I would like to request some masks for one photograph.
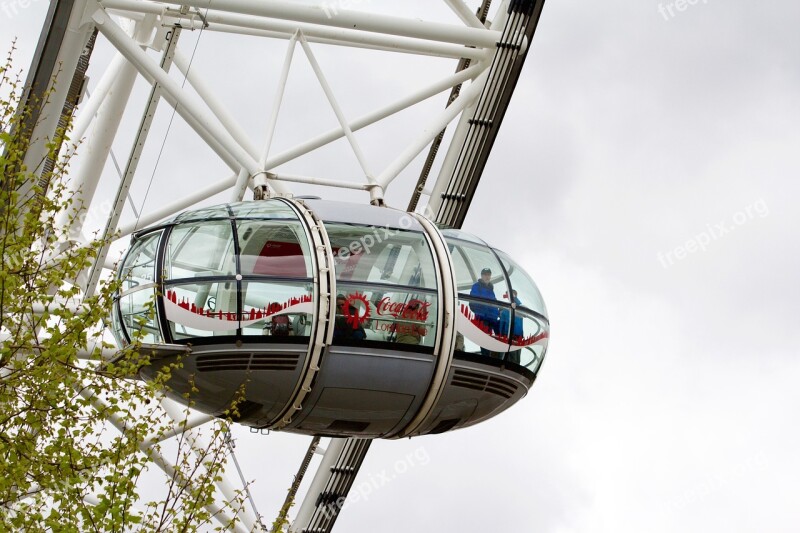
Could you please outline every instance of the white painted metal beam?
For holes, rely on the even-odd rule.
[[[484,29],[485,27],[467,5],[461,0],[444,0],[446,5],[469,27]]]
[[[356,28],[361,31],[398,36],[484,48],[494,48],[501,37],[501,32],[482,28],[469,27],[349,10],[338,10],[332,6],[313,6],[278,0],[263,2],[256,0],[184,0],[180,3],[203,10],[211,10],[276,19],[341,28]],[[124,3],[120,0],[105,0],[101,4],[110,8],[149,12],[158,12],[164,4],[153,2],[129,0]]]
[[[453,87],[478,75],[487,66],[483,64],[476,64],[466,69],[442,79],[385,107],[358,118],[349,123],[349,128],[354,132],[366,127]],[[273,168],[297,158],[345,136],[343,128],[335,128],[317,137],[278,154],[267,160],[265,164],[266,168]]]
[[[372,49],[376,50],[454,58],[467,57],[473,59],[479,59],[494,49],[494,45],[488,48],[482,47],[466,47],[462,45],[391,35],[380,34],[345,28],[243,15],[210,10],[202,13],[205,23],[196,16],[181,17],[171,10],[165,9],[164,5],[140,0],[104,0],[100,3],[109,9],[140,16],[144,13],[163,15],[162,21],[165,26],[179,23],[183,28],[196,29],[204,28],[208,31],[226,32],[274,38],[288,39],[299,29],[310,42]]]
[[[345,116],[320,66],[309,45],[301,35],[300,41],[315,74],[334,112],[342,130],[348,141],[356,157],[367,181],[371,186],[377,184],[374,176],[368,166],[365,155],[353,133]],[[370,191],[372,202],[380,205],[383,201],[383,191],[378,187],[371,187]]]
[[[227,164],[237,171],[244,166],[252,176],[260,171],[256,160],[223,129],[217,125],[197,103],[186,97],[177,82],[170,77],[137,46],[108,15],[104,10],[98,9],[92,16],[99,30],[140,72],[151,83],[159,83],[162,87],[165,99],[176,111]]]
[[[387,187],[438,134],[447,125],[478,97],[485,84],[489,71],[485,71],[466,88],[462,90],[458,98],[447,107],[442,114],[427,124],[419,137],[382,172],[378,178],[378,182],[383,188]]]
[[[145,228],[165,218],[176,214],[181,211],[190,207],[203,200],[220,193],[231,187],[236,183],[237,175],[232,175],[225,179],[202,189],[192,192],[188,192],[179,200],[161,208],[142,216],[139,220],[120,226],[118,234],[118,238],[126,237],[138,229]]]

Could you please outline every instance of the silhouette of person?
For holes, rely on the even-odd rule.
[[[470,308],[479,322],[483,324],[489,334],[493,334],[498,331],[499,307],[490,304],[475,302],[470,302]],[[497,300],[494,291],[494,287],[491,281],[492,271],[487,267],[482,269],[481,276],[473,285],[470,292],[471,296],[485,300]],[[492,355],[492,352],[482,347],[480,352],[484,355]]]
[[[503,309],[500,313],[499,320],[499,330],[503,335],[508,334],[511,339],[521,340],[523,336],[523,321],[521,316],[516,312],[514,317],[513,324],[509,332],[510,322],[511,311],[507,309]],[[508,357],[508,361],[518,364],[520,363],[520,350],[514,350],[509,352]],[[517,290],[512,290],[512,301],[518,306],[522,304],[517,295]]]
[[[427,328],[423,325],[413,322],[400,322],[394,325],[397,333],[396,343],[409,344],[420,344],[422,337],[427,334]],[[420,316],[421,302],[415,298],[409,301],[400,318],[407,321],[420,321]]]

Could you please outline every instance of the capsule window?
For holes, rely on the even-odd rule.
[[[242,283],[242,307],[241,326],[243,335],[264,335],[272,337],[309,337],[313,323],[312,284],[305,282],[260,282],[250,281]]]
[[[509,276],[514,298],[512,300],[516,305],[525,307],[543,315],[547,316],[546,308],[542,297],[536,285],[526,272],[504,252],[496,251],[501,260]]]
[[[282,278],[311,278],[312,274],[309,247],[300,222],[280,221],[257,221],[242,221],[237,224],[237,229],[240,251],[240,267],[242,276],[264,276]]]
[[[509,302],[508,285],[502,267],[491,249],[485,246],[460,240],[446,239],[453,262],[455,272],[457,288],[459,295],[482,299]]]
[[[136,340],[146,343],[156,343],[163,342],[161,333],[158,323],[155,302],[155,291],[153,288],[137,290],[119,297],[119,304],[120,316],[122,324],[132,336],[132,340]]]
[[[250,201],[233,204],[229,206],[231,212],[234,217],[241,219],[247,218],[264,219],[291,219],[296,220],[297,216],[293,210],[285,203],[278,201],[262,201],[254,202]]]
[[[236,265],[234,249],[232,228],[229,220],[199,223],[191,223],[175,226],[169,236],[169,241],[167,246],[165,268],[165,278],[173,280],[178,279],[227,276],[236,275]]]
[[[509,349],[510,320],[507,318],[512,311],[510,306],[471,298],[459,298],[456,319],[457,336],[455,349],[462,352],[479,354],[500,359],[504,358]]]
[[[237,281],[222,281],[220,282],[209,282],[178,284],[171,284],[166,287],[163,301],[170,332],[174,340],[182,340],[199,337],[234,335],[239,327],[239,317],[237,311]]]
[[[538,371],[547,349],[549,338],[549,325],[539,316],[520,310],[515,310],[513,321],[514,334],[511,338],[511,348],[508,355],[508,360],[526,367],[534,372]]]
[[[430,248],[424,235],[418,232],[378,227],[325,223],[334,256],[337,279],[344,281],[376,283],[436,289],[436,272]]]
[[[227,219],[230,217],[230,213],[226,204],[224,204],[196,210],[184,212],[176,217],[173,222],[184,223],[198,221],[207,221],[217,219]]]
[[[156,269],[156,258],[159,240],[161,232],[155,232],[147,235],[136,241],[125,259],[124,264],[120,272],[120,278],[122,281],[122,292],[128,291],[155,281]]]
[[[372,341],[410,347],[415,346],[433,347],[436,339],[436,323],[438,312],[438,302],[435,292],[410,290],[405,288],[390,288],[383,286],[372,286],[365,284],[339,283],[337,296],[333,338],[335,344],[357,341]]]

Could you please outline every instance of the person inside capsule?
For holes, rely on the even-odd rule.
[[[523,318],[516,312],[513,321],[513,329],[511,322],[511,313],[509,309],[504,309],[500,312],[499,323],[499,328],[500,332],[505,332],[510,331],[510,336],[514,341],[521,342],[524,336],[523,325]],[[521,350],[513,350],[508,353],[508,360],[519,365]],[[517,290],[512,290],[513,301],[516,306],[523,305],[517,294]]]
[[[476,318],[484,327],[487,334],[494,335],[498,330],[499,308],[490,304],[471,302],[470,307]],[[490,268],[487,267],[482,269],[481,276],[473,285],[469,295],[485,300],[497,300],[491,280],[492,272]],[[481,348],[482,355],[492,355],[491,351]]]
[[[412,299],[408,304],[401,316],[401,321],[393,326],[397,334],[395,342],[405,344],[420,344],[422,337],[427,334],[427,329],[424,325],[420,324],[421,302],[416,299]]]

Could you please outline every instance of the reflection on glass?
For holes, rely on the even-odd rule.
[[[549,327],[545,321],[535,315],[515,310],[514,315],[514,322],[519,321],[521,330],[520,335],[514,335],[511,339],[512,346],[509,355],[509,361],[525,366],[535,372],[540,366],[546,351],[549,339]]]
[[[239,319],[237,311],[237,281],[215,282],[172,285],[168,286],[163,300],[167,318],[173,338],[179,340],[195,337],[203,337],[227,335],[235,335],[239,325]]]
[[[300,222],[280,221],[242,221],[237,224],[237,230],[240,246],[240,255],[241,275],[252,275],[295,278],[311,278],[310,250]]]
[[[122,290],[123,292],[144,284],[155,282],[155,265],[159,239],[161,232],[154,232],[143,237],[136,241],[130,250],[125,260],[122,268],[120,272],[120,279],[122,279]]]
[[[305,227],[281,200],[218,206],[188,215],[171,228],[146,234],[135,241],[120,271],[123,286],[113,327],[118,338],[142,336],[144,342],[163,342],[153,302],[157,273],[165,276],[162,320],[168,342],[238,335],[267,338],[310,337],[314,322],[312,253]],[[361,224],[325,223],[335,260],[338,292],[332,333],[335,343],[364,342],[394,343],[396,347],[435,346],[438,313],[437,278],[434,258],[424,232]],[[538,369],[546,351],[549,333],[545,307],[535,283],[505,253],[495,252],[480,240],[454,229],[444,232],[453,262],[459,298],[456,319],[456,349]],[[161,236],[168,236],[162,265],[155,265]]]
[[[120,297],[119,301],[122,323],[128,331],[132,340],[138,340],[144,343],[155,343],[162,342],[161,332],[158,326],[157,315],[155,307],[155,292],[151,289],[143,289]]]
[[[460,294],[488,300],[494,300],[501,299],[508,302],[508,286],[501,266],[493,252],[484,245],[474,244],[458,240],[448,240],[448,247],[453,260],[457,289]]]
[[[127,339],[125,335],[125,330],[119,316],[119,303],[117,303],[113,309],[111,313],[112,327],[112,331],[114,336],[116,340],[117,346],[122,347],[126,346],[128,343]]]
[[[527,273],[505,253],[498,251],[498,254],[509,275],[510,280],[514,293],[517,305],[521,305],[527,308],[535,311],[547,317],[547,311],[542,297],[536,285]]]
[[[430,289],[436,289],[436,275],[432,255],[424,235],[417,232],[368,226],[325,223],[334,254],[336,272],[338,280],[369,282],[422,287]]]
[[[185,212],[175,217],[174,222],[178,222],[203,221],[213,219],[229,218],[230,214],[226,204],[219,205],[197,210]]]
[[[285,219],[297,219],[295,212],[287,205],[280,201],[262,201],[256,202],[249,201],[229,205],[234,216],[238,218]]]
[[[399,288],[388,290],[384,287],[372,287],[365,285],[340,284],[336,304],[336,316],[334,326],[334,342],[341,341],[366,340],[432,347],[436,339],[437,300],[435,293],[417,292]]]
[[[479,245],[481,247],[486,247],[486,243],[472,234],[457,229],[449,228],[441,228],[440,226],[440,230],[445,239],[449,241],[449,238],[458,239]]]
[[[210,276],[219,276],[235,274],[236,266],[233,245],[233,235],[230,222],[226,220],[194,224],[185,224],[174,227],[169,237],[166,254],[165,275],[167,279],[180,279]]]
[[[549,338],[549,331],[547,322],[536,315],[503,305],[499,306],[499,314],[496,331],[489,328],[471,309],[476,303],[468,300],[459,300],[459,312],[457,316],[457,334],[456,351],[477,354],[497,359],[502,359],[528,368],[535,372],[540,365],[546,351]]]
[[[286,337],[290,336],[309,337],[311,330],[313,309],[311,287],[310,283],[242,282],[242,300],[243,298],[241,325],[243,335],[267,335],[275,337]]]
[[[500,318],[503,312],[511,311],[506,305],[492,305],[470,299],[459,299],[456,323],[457,335],[456,350],[468,353],[474,353],[501,359],[508,350],[509,337],[508,322],[501,324]]]
[[[173,284],[168,286],[164,300],[166,316],[170,324],[170,330],[176,340],[184,340],[193,337],[203,337],[233,335],[240,329],[243,335],[294,336],[309,336],[313,308],[312,303],[311,286],[307,283],[242,282],[242,313],[237,312],[240,304],[236,280],[227,281],[187,284]]]

